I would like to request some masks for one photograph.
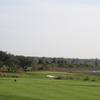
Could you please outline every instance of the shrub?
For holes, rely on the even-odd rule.
[[[94,79],[92,79],[92,81],[97,81]]]
[[[12,75],[12,77],[15,77],[15,75]]]
[[[15,75],[16,78],[20,78],[21,76],[18,74]]]
[[[86,80],[84,79],[80,79],[84,81]]]
[[[3,73],[3,77],[7,77],[7,73]]]
[[[91,79],[88,77],[87,77],[83,80],[88,81]]]
[[[64,79],[69,79],[69,77],[67,77]]]
[[[2,72],[0,72],[0,77],[2,77]]]
[[[43,65],[39,65],[38,70],[45,70],[45,67]]]
[[[63,77],[59,76],[59,77],[54,78],[56,79],[65,79]]]
[[[70,76],[69,79],[72,80],[75,78],[72,76]]]
[[[8,74],[7,77],[10,77]]]
[[[75,78],[78,80],[80,80],[80,78],[78,77]]]

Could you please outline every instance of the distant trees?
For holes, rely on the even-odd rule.
[[[2,66],[3,66],[6,59],[5,59],[7,54],[5,53],[7,52],[0,51],[0,70]]]
[[[35,58],[34,57],[31,65],[32,69],[32,70],[36,71],[38,69],[37,64],[38,66],[38,60]]]
[[[52,58],[52,63],[57,64],[57,58],[53,57],[55,58]]]
[[[68,66],[67,61],[64,59],[59,59],[61,60],[57,60],[58,66],[59,67],[67,68]]]
[[[46,59],[45,63],[48,64],[50,64],[50,62]]]
[[[52,58],[51,64],[53,68],[56,68],[58,66],[57,62],[57,58],[53,57],[55,58]]]
[[[99,62],[97,57],[95,60],[95,66],[99,66]]]
[[[75,64],[75,59],[73,59],[72,62],[72,64]]]
[[[37,57],[30,57],[20,56],[16,56],[12,54],[6,52],[0,51],[0,68],[1,70],[4,65],[5,65],[7,71],[17,72],[19,69],[23,69],[26,74],[26,71],[29,70],[28,67],[30,67],[30,71],[31,70],[35,71],[36,70],[50,70],[58,68],[60,69],[61,68],[93,68],[95,65],[95,68],[99,66],[99,64],[100,60],[98,58],[94,59],[83,59],[85,60],[81,59],[71,59],[59,58],[53,57],[55,58]]]
[[[39,58],[38,64],[45,64],[45,58],[43,57],[41,58]]]

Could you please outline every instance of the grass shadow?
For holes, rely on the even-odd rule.
[[[10,95],[1,95],[0,93],[0,100],[44,100],[42,99],[35,98],[29,97],[20,96]]]
[[[90,87],[100,87],[100,85],[75,85],[67,84],[67,86],[79,86]]]

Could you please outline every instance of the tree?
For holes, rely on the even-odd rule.
[[[52,69],[51,65],[49,64],[48,63],[45,67],[44,65],[45,69],[46,70],[47,70],[51,71]]]
[[[73,59],[72,62],[72,64],[75,64],[75,59]]]
[[[0,61],[0,71],[2,66],[3,68],[3,64],[4,65],[2,61]]]
[[[98,58],[96,58],[95,63],[95,65],[96,67],[100,65],[99,64]]]
[[[34,57],[31,65],[32,66],[32,70],[37,70],[37,68],[38,60],[35,58]]]
[[[51,63],[46,59],[45,63],[47,64]]]
[[[9,53],[8,55],[7,53],[5,60],[4,64],[5,64],[8,70],[8,73],[12,67],[13,70],[15,63],[15,56],[14,55]]]
[[[52,63],[57,64],[57,59],[55,57],[52,59]]]
[[[20,68],[19,63],[20,65],[20,62],[16,56],[14,56],[13,60],[13,64],[12,71],[14,68],[15,72]]]
[[[7,54],[6,52],[0,51],[0,61],[4,61]]]
[[[32,58],[30,57],[18,56],[16,57],[18,58],[20,62],[20,65],[24,70],[26,74],[26,69],[31,66],[32,62]]]
[[[5,60],[7,53],[6,52],[0,51],[0,70],[2,66],[3,68],[4,62],[6,59]]]
[[[39,58],[38,64],[45,64],[45,58],[43,57],[41,58]]]
[[[85,60],[83,65],[85,66],[83,67],[87,67],[87,62]]]
[[[76,58],[76,64],[79,64],[79,60],[80,59]]]
[[[55,58],[52,58],[52,67],[54,67],[54,68],[58,66],[57,62],[57,58],[53,57]]]

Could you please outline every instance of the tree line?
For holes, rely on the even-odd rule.
[[[41,70],[52,70],[52,68],[94,68],[99,67],[99,61],[97,57],[94,61],[92,58],[92,61],[92,63],[91,63],[87,61],[91,61],[91,60],[89,60],[83,59],[85,60],[79,59],[73,59],[59,58],[53,57],[55,58],[39,57],[30,57],[30,56],[28,57],[20,55],[13,55],[13,54],[2,51],[0,51],[0,70],[5,66],[8,72],[10,71],[15,72],[16,72],[21,69],[23,69],[23,70],[26,74],[27,69],[30,67],[32,71]]]

